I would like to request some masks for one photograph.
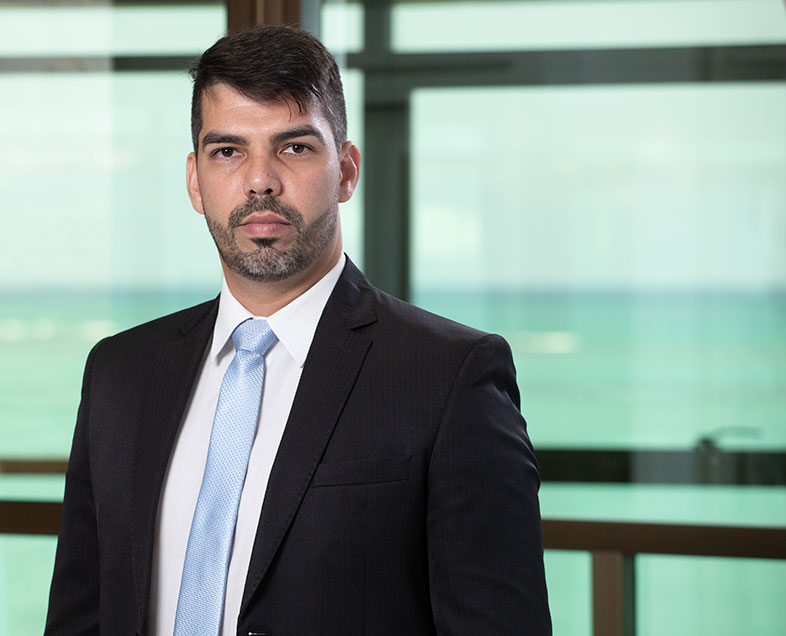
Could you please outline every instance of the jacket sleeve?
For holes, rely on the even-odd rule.
[[[99,634],[99,556],[96,519],[89,459],[89,437],[90,389],[95,353],[100,343],[91,352],[86,363],[76,427],[66,477],[65,493],[59,528],[58,541],[45,630],[45,636],[86,636]]]
[[[499,336],[486,336],[475,343],[457,374],[436,437],[428,473],[427,516],[428,562],[432,607],[437,633],[443,636],[474,634],[544,636],[552,634],[545,582],[540,515],[537,495],[540,481],[536,461],[519,408],[519,397],[510,348]]]

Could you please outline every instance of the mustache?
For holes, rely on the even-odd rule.
[[[246,218],[255,212],[262,212],[269,211],[280,216],[297,229],[303,228],[303,218],[300,212],[294,207],[280,201],[269,195],[264,196],[251,198],[234,208],[229,216],[228,223],[228,228],[233,229],[242,225]]]

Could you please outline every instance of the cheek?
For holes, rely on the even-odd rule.
[[[203,205],[214,216],[221,215],[234,207],[238,202],[234,200],[239,198],[235,193],[236,188],[234,186],[231,179],[224,177],[217,178],[216,175],[205,175],[200,181],[200,189]]]
[[[306,197],[300,198],[307,198],[311,208],[321,209],[336,202],[340,188],[340,177],[337,171],[331,173],[316,175],[302,184]]]

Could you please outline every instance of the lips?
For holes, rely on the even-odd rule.
[[[241,225],[256,224],[281,224],[288,225],[289,223],[281,216],[271,212],[255,212],[252,213],[242,221]]]
[[[266,212],[255,212],[245,218],[239,227],[245,233],[253,237],[267,237],[276,236],[291,225],[290,223],[277,214]]]

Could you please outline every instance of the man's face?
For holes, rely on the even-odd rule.
[[[234,274],[253,281],[270,282],[295,278],[299,283],[314,282],[335,263],[342,248],[337,203],[350,199],[356,183],[359,154],[356,147],[348,142],[338,151],[328,122],[314,104],[302,115],[293,102],[285,100],[261,103],[242,95],[230,87],[218,84],[202,95],[202,126],[197,153],[188,157],[188,190],[194,208],[204,215],[220,254],[226,275],[230,278]]]

